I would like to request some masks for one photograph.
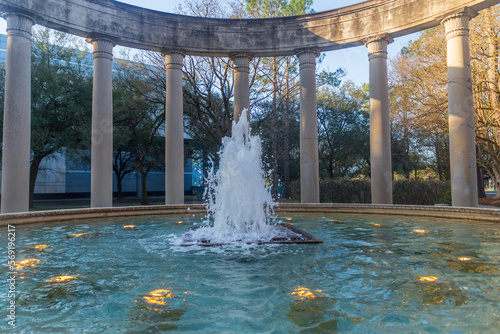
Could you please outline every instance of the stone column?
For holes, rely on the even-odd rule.
[[[183,124],[183,91],[182,80],[183,76],[182,71],[184,54],[174,51],[164,53],[166,60],[166,84],[165,147],[165,204],[184,204],[184,147]]]
[[[30,148],[31,116],[31,29],[35,22],[33,18],[20,13],[8,13],[4,15],[7,22],[7,54],[5,84],[4,119],[3,130],[2,180],[1,191],[1,213],[25,212],[29,210],[29,188]]]
[[[238,54],[230,57],[234,64],[233,74],[234,80],[234,109],[233,120],[237,122],[242,112],[245,108],[249,110],[250,105],[249,102],[249,65],[251,58],[249,55],[242,54]],[[250,115],[248,111],[248,119]]]
[[[300,68],[300,159],[301,191],[301,203],[320,203],[319,190],[319,177],[318,144],[317,111],[316,80],[315,75],[317,51],[312,50],[309,50],[298,53]]]
[[[478,13],[469,9],[445,18],[441,23],[445,26],[447,45],[448,91],[449,129],[452,203],[453,206],[472,207],[478,206],[478,199],[476,169],[475,132],[474,115],[474,110],[471,77],[469,43],[469,20]]]
[[[115,42],[109,39],[101,37],[91,37],[86,40],[93,45],[93,57],[94,61],[93,72],[92,124],[91,151],[91,207],[111,207],[113,194],[113,170],[112,166],[113,152],[113,110],[112,87],[112,71],[113,49]]]
[[[368,49],[369,63],[370,110],[370,151],[372,204],[393,204],[392,191],[392,171],[391,148],[389,103],[387,67],[387,45],[393,41],[392,37],[388,35],[376,36],[365,41],[365,44]]]

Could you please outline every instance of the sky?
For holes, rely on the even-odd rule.
[[[357,85],[361,85],[368,82],[369,69],[367,48],[364,46],[357,47],[334,51],[326,52],[323,63],[318,66],[318,70],[328,70],[332,72],[341,67],[348,73],[344,79],[351,80]],[[175,12],[175,7],[179,4],[184,3],[184,0],[118,0],[129,4],[166,12]],[[358,0],[313,0],[313,9],[317,12],[346,6],[361,2]],[[398,54],[402,47],[406,45],[410,40],[414,40],[418,38],[418,34],[413,34],[397,38],[388,47],[389,59]],[[5,34],[6,24],[5,19],[0,19],[0,34]],[[231,1],[225,0],[220,0],[224,3],[228,3]]]
[[[359,86],[364,83],[368,83],[369,73],[368,52],[366,46],[359,46],[357,47],[334,51],[326,52],[324,61],[318,67],[319,70],[328,70],[333,72],[340,67],[344,69],[347,73],[344,80],[349,79]],[[174,12],[178,4],[184,3],[184,0],[118,0],[122,2],[138,6],[166,12]],[[363,2],[358,0],[313,0],[313,8],[316,12],[339,8],[361,2]],[[402,47],[406,45],[410,40],[414,40],[418,38],[418,34],[412,34],[395,39],[388,47],[388,54],[389,58],[398,54]],[[224,0],[220,0],[224,3],[229,3],[230,1]]]

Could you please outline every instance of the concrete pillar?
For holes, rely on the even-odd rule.
[[[469,20],[478,13],[469,9],[445,18],[441,23],[445,26],[447,45],[448,90],[449,128],[451,178],[452,206],[473,207],[478,206],[478,197],[476,171],[476,157],[474,111],[470,63],[469,40]]]
[[[392,171],[391,148],[390,123],[388,87],[387,64],[387,45],[394,40],[388,35],[376,36],[365,41],[365,44],[368,49],[369,63],[370,110],[370,152],[372,204],[393,204],[392,191]]]
[[[93,72],[92,124],[91,151],[91,207],[112,207],[113,183],[113,109],[112,86],[112,69],[113,49],[115,42],[109,39],[101,37],[91,37],[86,40],[93,45],[93,57],[94,61]]]
[[[1,201],[1,213],[24,212],[29,211],[29,179],[30,157],[31,109],[31,30],[35,21],[31,17],[17,13],[8,13],[4,15],[7,22],[7,53],[5,87],[3,138]]]
[[[184,204],[184,153],[183,130],[183,99],[182,80],[183,76],[182,71],[184,54],[177,52],[166,52],[164,55],[166,59],[166,85],[165,146],[165,204]]]
[[[301,192],[301,203],[320,203],[319,188],[319,171],[318,148],[317,108],[316,85],[315,71],[316,67],[316,58],[319,52],[312,50],[309,50],[298,53],[300,68],[300,160]]]
[[[230,57],[234,64],[233,72],[234,82],[234,109],[233,120],[238,121],[240,116],[242,112],[245,108],[249,110],[250,105],[249,102],[249,65],[251,58],[249,55],[242,54],[238,54]],[[248,118],[250,117],[250,113],[248,113]]]

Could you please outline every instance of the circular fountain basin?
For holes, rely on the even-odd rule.
[[[212,247],[181,247],[182,237],[189,228],[202,225],[202,206],[183,206],[169,207],[177,213],[157,215],[158,211],[169,211],[164,207],[136,209],[79,210],[91,215],[102,214],[100,219],[68,219],[76,210],[30,214],[35,216],[58,217],[58,223],[15,224],[17,269],[16,290],[16,328],[21,332],[44,332],[155,333],[163,331],[190,332],[321,332],[492,332],[499,321],[498,306],[500,299],[500,231],[497,210],[435,208],[434,217],[382,214],[383,206],[321,206],[324,212],[303,212],[315,206],[283,206],[278,214],[280,220],[299,228],[323,240],[323,244],[247,244]],[[490,220],[459,219],[452,217],[487,216],[489,211]],[[7,241],[3,237],[0,255],[7,259]],[[9,302],[7,294],[0,294],[0,300],[5,306]],[[397,205],[395,210],[409,210],[416,214],[416,209]],[[10,330],[5,320],[0,325],[0,330]],[[369,214],[339,212],[348,210],[369,212]],[[128,210],[128,215],[137,213],[137,217],[124,217]]]

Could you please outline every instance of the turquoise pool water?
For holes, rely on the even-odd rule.
[[[284,220],[323,240],[324,244],[304,245],[249,245],[206,248],[177,246],[180,236],[191,226],[201,224],[202,216],[175,216],[135,219],[110,219],[99,222],[84,221],[43,225],[16,226],[16,255],[18,260],[33,259],[17,267],[16,292],[16,333],[155,333],[168,331],[194,333],[285,333],[356,332],[385,333],[389,332],[460,333],[472,332],[497,333],[500,319],[500,224],[471,221],[411,218],[393,216],[317,215],[279,216]],[[0,298],[4,312],[0,331],[12,330],[7,320],[8,284],[4,278]],[[7,229],[2,228],[1,257],[7,259]],[[44,250],[35,245],[49,245]],[[136,228],[123,228],[126,224]]]

